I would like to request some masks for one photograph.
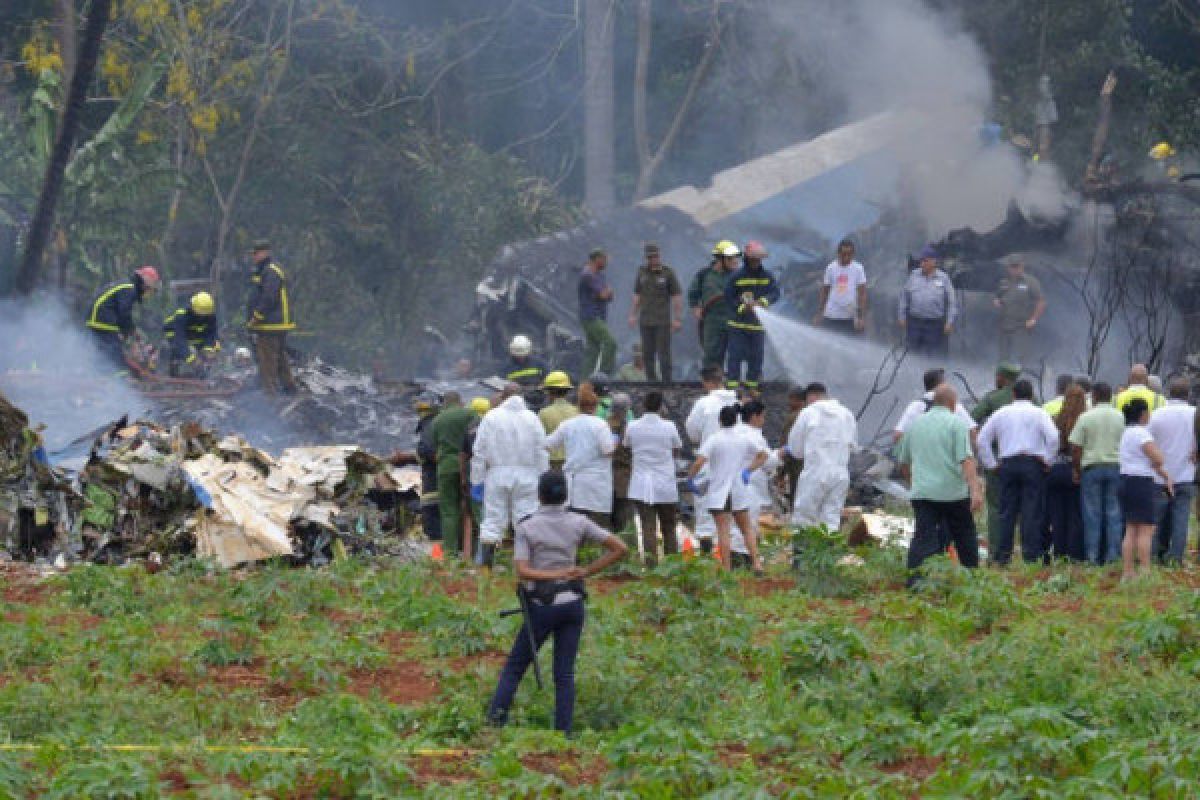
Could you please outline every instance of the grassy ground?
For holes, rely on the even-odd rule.
[[[816,537],[805,542],[805,568],[798,574],[776,565],[766,580],[720,576],[708,561],[669,562],[652,574],[594,581],[579,670],[578,737],[568,741],[551,732],[552,692],[523,684],[511,727],[498,732],[483,726],[483,708],[517,623],[495,613],[513,604],[509,577],[482,578],[441,566],[386,567],[350,561],[322,571],[267,568],[244,574],[211,574],[192,562],[152,576],[140,568],[80,567],[44,581],[13,569],[0,573],[0,741],[0,797],[600,797],[961,797],[1194,797],[1200,770],[1200,595],[1195,571],[1164,571],[1132,587],[1118,586],[1114,571],[1072,567],[966,573],[948,564],[935,564],[923,593],[903,590],[902,552],[863,551],[865,567],[837,567],[841,544]],[[153,749],[112,750],[113,745],[145,745]]]

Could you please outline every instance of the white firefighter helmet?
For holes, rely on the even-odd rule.
[[[529,337],[523,334],[519,334],[513,337],[509,345],[509,351],[512,356],[517,357],[526,357],[531,355],[533,349],[532,342]]]

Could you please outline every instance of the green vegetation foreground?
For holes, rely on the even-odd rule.
[[[478,577],[439,565],[392,567],[347,560],[326,571],[267,568],[247,573],[207,573],[201,563],[183,562],[162,573],[85,565],[44,581],[11,567],[0,573],[0,742],[0,797],[578,797],[935,796],[1176,797],[1192,795],[1200,770],[1195,708],[1200,707],[1200,572],[1167,569],[1120,588],[1115,571],[1068,567],[965,571],[936,559],[919,593],[904,590],[903,551],[860,550],[866,566],[837,566],[845,551],[839,540],[802,540],[804,566],[797,574],[775,568],[765,581],[719,574],[711,560],[669,560],[653,572],[594,581],[578,667],[577,738],[552,733],[553,693],[523,682],[507,729],[486,728],[483,711],[517,622],[496,613],[515,604],[509,576]],[[111,750],[110,745],[149,745],[147,750]]]

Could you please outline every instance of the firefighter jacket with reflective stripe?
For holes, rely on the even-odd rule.
[[[527,358],[520,360],[511,357],[505,377],[506,380],[524,386],[540,386],[546,372],[542,364],[532,358]]]
[[[191,348],[210,352],[214,352],[220,349],[217,320],[215,315],[198,315],[186,307],[175,310],[164,319],[164,333],[170,348],[170,358],[175,361],[190,361],[194,356],[190,353]]]
[[[251,278],[251,290],[247,316],[248,326],[251,330],[268,332],[293,330],[295,326],[291,311],[284,270],[272,261],[265,261],[256,266]]]
[[[755,308],[765,308],[779,301],[780,292],[776,279],[771,273],[760,265],[754,268],[744,266],[732,275],[726,287],[725,294],[726,300],[734,316],[728,323],[731,328],[761,332],[763,329],[755,313]],[[748,292],[753,296],[753,303],[748,305],[743,302],[743,296]]]
[[[99,294],[93,304],[86,325],[93,330],[106,333],[117,333],[128,336],[135,332],[133,313],[134,307],[141,300],[144,285],[140,276],[135,275],[130,280],[110,285]]]

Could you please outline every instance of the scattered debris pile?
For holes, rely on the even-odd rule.
[[[10,551],[30,550],[40,537],[66,535],[72,526],[72,521],[85,505],[85,501],[73,488],[68,478],[50,467],[38,433],[30,428],[28,417],[0,394],[0,543]]]
[[[282,400],[267,398],[257,390],[257,380],[252,369],[231,373],[228,377],[244,388],[234,396],[200,393],[155,399],[154,418],[173,426],[193,421],[214,430],[243,432],[256,443],[275,452],[287,447],[333,441],[351,441],[377,452],[391,452],[408,441],[415,427],[415,417],[411,409],[411,398],[421,390],[419,386],[399,385],[380,386],[370,376],[330,365],[318,358],[312,358],[294,369],[302,393]]]
[[[81,469],[74,475],[49,466],[22,413],[4,401],[0,407],[0,434],[3,444],[0,479],[0,545],[16,558],[45,558],[117,563],[158,554],[199,555],[227,567],[274,557],[286,557],[296,564],[319,566],[346,552],[414,559],[424,554],[421,545],[404,537],[419,502],[420,474],[416,468],[395,468],[355,446],[298,447],[285,450],[277,459],[234,436],[221,438],[195,421],[167,427],[145,422],[118,421],[95,439]]]

